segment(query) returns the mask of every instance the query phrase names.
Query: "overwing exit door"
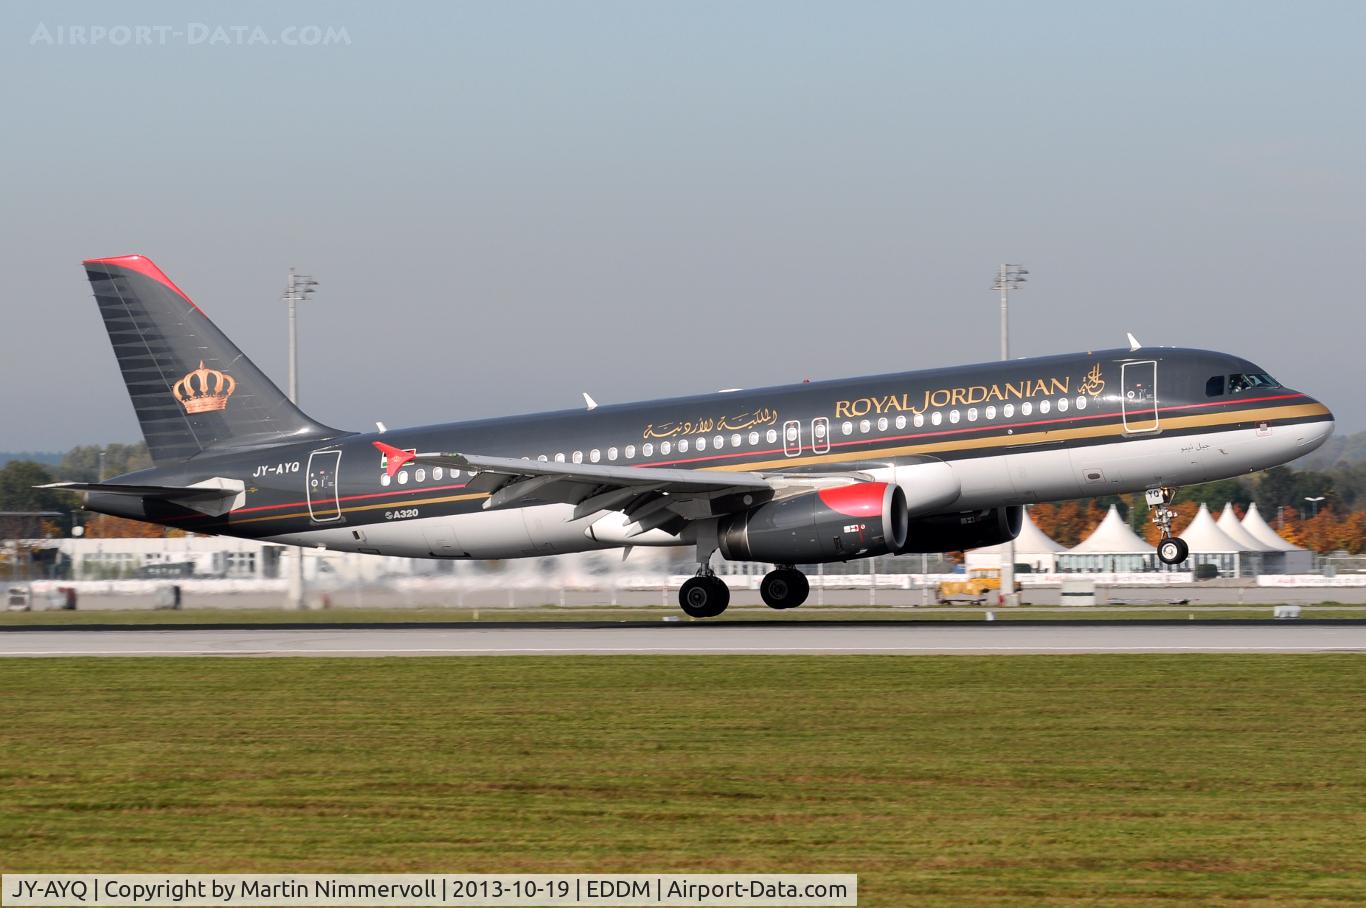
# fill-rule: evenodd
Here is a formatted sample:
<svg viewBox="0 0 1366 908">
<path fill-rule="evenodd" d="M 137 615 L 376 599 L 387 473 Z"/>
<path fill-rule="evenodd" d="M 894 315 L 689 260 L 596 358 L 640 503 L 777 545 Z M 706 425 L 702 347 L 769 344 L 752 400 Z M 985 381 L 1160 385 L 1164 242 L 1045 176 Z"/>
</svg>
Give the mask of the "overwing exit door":
<svg viewBox="0 0 1366 908">
<path fill-rule="evenodd" d="M 325 522 L 340 519 L 341 515 L 338 495 L 338 473 L 341 450 L 315 451 L 309 456 L 307 475 L 307 499 L 311 519 L 315 522 Z"/>
<path fill-rule="evenodd" d="M 1156 361 L 1125 362 L 1122 367 L 1122 415 L 1126 433 L 1157 432 L 1159 428 L 1158 401 L 1156 387 Z"/>
</svg>

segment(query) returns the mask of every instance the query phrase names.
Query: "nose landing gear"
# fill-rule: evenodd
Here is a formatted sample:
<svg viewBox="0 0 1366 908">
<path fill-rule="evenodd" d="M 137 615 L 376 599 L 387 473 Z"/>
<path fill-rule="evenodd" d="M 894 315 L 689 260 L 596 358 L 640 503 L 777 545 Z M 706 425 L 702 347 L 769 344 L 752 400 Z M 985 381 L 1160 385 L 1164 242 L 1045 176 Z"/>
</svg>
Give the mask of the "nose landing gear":
<svg viewBox="0 0 1366 908">
<path fill-rule="evenodd" d="M 1171 536 L 1171 525 L 1176 513 L 1168 508 L 1177 490 L 1171 486 L 1146 490 L 1146 501 L 1149 507 L 1152 521 L 1163 533 L 1157 549 L 1158 559 L 1165 564 L 1176 565 L 1185 562 L 1189 554 L 1189 548 L 1186 541 Z"/>
</svg>

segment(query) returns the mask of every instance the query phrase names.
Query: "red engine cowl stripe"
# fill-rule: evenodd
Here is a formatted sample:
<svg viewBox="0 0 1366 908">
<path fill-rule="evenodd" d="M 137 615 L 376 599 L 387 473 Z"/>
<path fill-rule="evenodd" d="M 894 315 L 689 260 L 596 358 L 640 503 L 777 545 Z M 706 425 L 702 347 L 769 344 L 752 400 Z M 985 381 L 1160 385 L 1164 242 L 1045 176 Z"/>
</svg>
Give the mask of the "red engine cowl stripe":
<svg viewBox="0 0 1366 908">
<path fill-rule="evenodd" d="M 818 494 L 822 502 L 833 511 L 852 517 L 881 517 L 888 484 L 880 482 L 863 482 L 844 486 L 819 490 Z"/>
</svg>

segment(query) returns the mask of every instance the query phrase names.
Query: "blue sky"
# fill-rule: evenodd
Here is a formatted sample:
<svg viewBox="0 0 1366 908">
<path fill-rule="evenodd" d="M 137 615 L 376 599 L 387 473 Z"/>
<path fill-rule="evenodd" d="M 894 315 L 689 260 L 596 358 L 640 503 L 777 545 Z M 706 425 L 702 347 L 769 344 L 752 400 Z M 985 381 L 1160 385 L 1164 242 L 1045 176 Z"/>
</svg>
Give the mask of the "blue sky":
<svg viewBox="0 0 1366 908">
<path fill-rule="evenodd" d="M 1002 260 L 1026 262 L 1033 280 L 1015 299 L 1014 353 L 1041 354 L 1121 345 L 1128 330 L 1148 344 L 1204 346 L 1242 354 L 1332 406 L 1346 431 L 1366 429 L 1366 405 L 1353 393 L 1365 320 L 1355 287 L 1366 242 L 1366 129 L 1360 61 L 1366 6 L 1358 3 L 833 3 L 145 4 L 124 6 L 11 2 L 0 8 L 0 84 L 4 84 L 0 237 L 10 254 L 0 377 L 0 451 L 137 439 L 138 431 L 78 261 L 135 251 L 151 256 L 270 374 L 284 376 L 286 319 L 278 297 L 290 264 L 323 282 L 303 316 L 303 405 L 322 421 L 341 426 L 398 425 L 576 406 L 580 389 L 605 402 L 991 359 L 997 349 L 993 269 Z M 70 27 L 160 27 L 164 43 L 72 43 Z M 326 46 L 278 43 L 297 27 L 344 29 L 347 40 Z M 191 33 L 236 26 L 276 43 L 194 41 Z"/>
</svg>

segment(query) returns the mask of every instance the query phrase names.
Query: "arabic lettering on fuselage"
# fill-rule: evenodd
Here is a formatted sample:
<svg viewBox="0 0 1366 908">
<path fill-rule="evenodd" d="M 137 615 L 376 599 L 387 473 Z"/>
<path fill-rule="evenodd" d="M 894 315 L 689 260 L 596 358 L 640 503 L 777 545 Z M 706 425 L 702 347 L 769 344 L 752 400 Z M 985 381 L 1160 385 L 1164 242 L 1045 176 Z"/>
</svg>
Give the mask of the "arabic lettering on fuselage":
<svg viewBox="0 0 1366 908">
<path fill-rule="evenodd" d="M 740 431 L 762 426 L 771 426 L 777 423 L 779 416 L 778 411 L 771 408 L 764 407 L 752 411 L 716 418 L 706 417 L 695 420 L 675 421 L 647 424 L 642 437 L 661 439 L 694 434 L 703 434 L 715 431 Z"/>
<path fill-rule="evenodd" d="M 1104 391 L 1106 384 L 1101 375 L 1101 365 L 1097 362 L 1083 379 L 1078 388 L 1078 393 L 1093 397 L 1097 397 Z"/>
</svg>

